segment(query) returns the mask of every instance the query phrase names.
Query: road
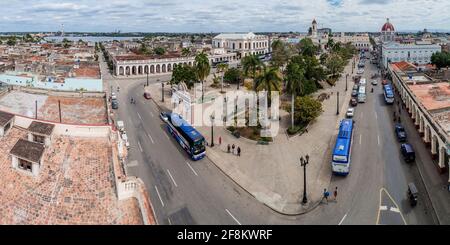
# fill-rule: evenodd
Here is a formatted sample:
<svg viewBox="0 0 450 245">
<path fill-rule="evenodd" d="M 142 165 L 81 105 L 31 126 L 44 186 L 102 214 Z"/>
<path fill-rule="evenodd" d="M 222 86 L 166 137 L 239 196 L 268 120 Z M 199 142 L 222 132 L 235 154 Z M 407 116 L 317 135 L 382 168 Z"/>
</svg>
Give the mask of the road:
<svg viewBox="0 0 450 245">
<path fill-rule="evenodd" d="M 405 164 L 400 157 L 398 143 L 393 132 L 392 107 L 384 104 L 380 85 L 376 87 L 373 95 L 368 88 L 368 101 L 364 104 L 359 104 L 355 114 L 356 126 L 352 151 L 352 162 L 350 175 L 346 177 L 332 177 L 330 188 L 338 187 L 338 200 L 323 204 L 307 214 L 298 216 L 287 216 L 279 214 L 259 202 L 232 181 L 207 159 L 196 162 L 190 161 L 187 155 L 167 132 L 159 116 L 158 108 L 152 101 L 146 100 L 142 96 L 145 79 L 117 80 L 110 77 L 103 78 L 114 87 L 121 86 L 119 95 L 120 107 L 115 116 L 124 121 L 131 146 L 127 167 L 129 174 L 142 178 L 149 192 L 159 224 L 320 224 L 397 224 L 401 223 L 412 224 L 432 224 L 436 222 L 430 210 L 429 200 L 425 196 L 419 200 L 419 205 L 412 210 L 408 205 L 406 197 L 406 185 L 413 180 L 421 193 L 425 193 L 415 166 Z M 372 65 L 367 64 L 365 75 L 367 77 L 376 71 Z M 129 103 L 131 96 L 137 100 L 135 106 Z M 157 83 L 156 78 L 151 78 L 149 83 Z M 163 81 L 170 77 L 158 77 Z M 417 161 L 422 161 L 420 154 Z M 104 63 L 102 67 L 103 73 L 105 68 Z"/>
</svg>

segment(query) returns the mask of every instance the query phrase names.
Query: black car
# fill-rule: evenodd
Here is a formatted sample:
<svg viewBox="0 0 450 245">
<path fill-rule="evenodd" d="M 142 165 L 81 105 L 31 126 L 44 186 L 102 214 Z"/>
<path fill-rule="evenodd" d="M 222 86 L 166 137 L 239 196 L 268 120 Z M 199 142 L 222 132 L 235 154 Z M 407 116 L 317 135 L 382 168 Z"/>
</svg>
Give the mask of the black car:
<svg viewBox="0 0 450 245">
<path fill-rule="evenodd" d="M 401 124 L 396 124 L 395 127 L 395 131 L 397 138 L 400 142 L 405 142 L 407 138 L 406 132 L 404 128 Z"/>
<path fill-rule="evenodd" d="M 358 95 L 358 90 L 353 90 L 351 96 L 353 97 L 357 97 Z"/>
<path fill-rule="evenodd" d="M 405 161 L 409 163 L 410 162 L 414 162 L 415 160 L 415 152 L 413 148 L 410 144 L 408 144 L 404 143 L 406 144 L 401 144 L 400 151 L 401 149 L 401 153 Z"/>
<path fill-rule="evenodd" d="M 114 109 L 118 109 L 119 105 L 118 101 L 116 100 L 112 100 L 111 105 L 113 110 Z"/>
</svg>

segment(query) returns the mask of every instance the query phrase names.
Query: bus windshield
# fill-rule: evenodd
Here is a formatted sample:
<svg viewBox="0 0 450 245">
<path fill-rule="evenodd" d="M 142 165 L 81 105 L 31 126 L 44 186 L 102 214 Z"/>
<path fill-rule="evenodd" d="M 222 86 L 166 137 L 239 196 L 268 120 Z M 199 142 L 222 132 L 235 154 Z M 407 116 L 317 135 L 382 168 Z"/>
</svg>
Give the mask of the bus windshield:
<svg viewBox="0 0 450 245">
<path fill-rule="evenodd" d="M 195 141 L 192 147 L 193 149 L 193 153 L 196 154 L 200 153 L 204 151 L 205 151 L 205 143 L 204 139 L 200 139 L 200 140 Z"/>
</svg>

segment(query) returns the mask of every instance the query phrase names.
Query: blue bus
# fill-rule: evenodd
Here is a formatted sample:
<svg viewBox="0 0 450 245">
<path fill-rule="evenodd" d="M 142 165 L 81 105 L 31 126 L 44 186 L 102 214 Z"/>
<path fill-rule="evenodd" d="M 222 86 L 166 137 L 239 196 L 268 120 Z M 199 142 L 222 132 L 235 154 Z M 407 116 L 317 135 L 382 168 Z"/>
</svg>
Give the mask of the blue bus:
<svg viewBox="0 0 450 245">
<path fill-rule="evenodd" d="M 205 139 L 200 133 L 182 118 L 179 114 L 171 113 L 167 119 L 167 129 L 171 134 L 183 148 L 188 153 L 192 160 L 196 161 L 206 157 Z"/>
<path fill-rule="evenodd" d="M 336 144 L 333 151 L 332 160 L 332 170 L 335 175 L 341 175 L 345 176 L 349 174 L 350 167 L 351 151 L 352 142 L 353 134 L 353 120 L 349 119 L 345 119 L 341 121 L 338 136 L 336 140 Z"/>
<path fill-rule="evenodd" d="M 383 88 L 384 88 L 384 94 L 385 102 L 388 104 L 393 104 L 394 102 L 394 94 L 392 88 L 390 84 L 385 84 Z"/>
</svg>

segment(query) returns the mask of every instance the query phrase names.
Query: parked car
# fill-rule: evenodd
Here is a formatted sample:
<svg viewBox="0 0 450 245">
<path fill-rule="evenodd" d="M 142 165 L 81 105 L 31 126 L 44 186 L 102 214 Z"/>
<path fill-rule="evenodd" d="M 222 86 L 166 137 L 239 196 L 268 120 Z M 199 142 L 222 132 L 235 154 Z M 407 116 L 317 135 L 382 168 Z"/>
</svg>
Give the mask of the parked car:
<svg viewBox="0 0 450 245">
<path fill-rule="evenodd" d="M 350 101 L 350 105 L 354 107 L 356 107 L 358 104 L 357 100 L 354 98 L 353 97 Z"/>
<path fill-rule="evenodd" d="M 385 80 L 382 81 L 382 85 L 387 85 L 388 84 L 388 80 L 383 79 Z"/>
<path fill-rule="evenodd" d="M 346 113 L 347 118 L 351 118 L 355 115 L 354 114 L 355 109 L 353 108 L 349 108 Z"/>
<path fill-rule="evenodd" d="M 376 80 L 372 80 L 371 84 L 375 86 L 378 85 L 378 81 Z"/>
<path fill-rule="evenodd" d="M 166 112 L 161 112 L 160 114 L 160 118 L 165 122 L 167 122 L 170 115 L 170 113 Z"/>
<path fill-rule="evenodd" d="M 358 90 L 353 90 L 351 96 L 353 97 L 357 97 L 358 95 Z"/>
<path fill-rule="evenodd" d="M 407 163 L 416 161 L 415 160 L 415 152 L 412 146 L 412 145 L 406 143 L 402 144 L 401 143 L 400 151 L 401 149 L 401 153 L 404 159 Z"/>
<path fill-rule="evenodd" d="M 113 99 L 111 103 L 112 109 L 118 109 L 119 108 L 119 104 L 117 99 Z"/>
<path fill-rule="evenodd" d="M 358 90 L 359 88 L 358 84 L 356 84 L 353 86 L 353 90 Z"/>
<path fill-rule="evenodd" d="M 123 142 L 124 140 L 125 145 L 127 148 L 128 150 L 130 148 L 130 144 L 128 140 L 128 138 L 125 132 L 124 134 L 123 132 L 122 137 Z"/>
<path fill-rule="evenodd" d="M 121 132 L 123 132 L 125 130 L 124 123 L 123 121 L 117 121 L 117 129 Z"/>
<path fill-rule="evenodd" d="M 405 142 L 407 138 L 406 132 L 404 128 L 401 124 L 396 124 L 395 127 L 395 131 L 397 138 L 400 142 Z"/>
<path fill-rule="evenodd" d="M 358 69 L 357 74 L 363 74 L 364 72 L 364 70 L 362 69 Z"/>
</svg>

